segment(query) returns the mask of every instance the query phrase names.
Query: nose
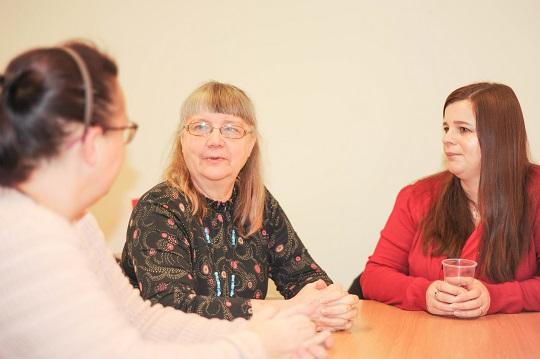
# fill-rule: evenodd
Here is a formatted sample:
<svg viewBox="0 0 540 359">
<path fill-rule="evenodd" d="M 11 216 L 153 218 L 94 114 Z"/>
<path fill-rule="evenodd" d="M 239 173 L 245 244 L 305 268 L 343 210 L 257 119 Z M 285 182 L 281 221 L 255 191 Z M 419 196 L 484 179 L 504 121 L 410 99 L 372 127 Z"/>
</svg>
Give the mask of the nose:
<svg viewBox="0 0 540 359">
<path fill-rule="evenodd" d="M 443 136 L 442 141 L 444 145 L 451 145 L 455 143 L 455 138 L 452 130 L 448 128 L 447 132 L 445 132 Z"/>
<path fill-rule="evenodd" d="M 207 140 L 207 145 L 210 146 L 219 146 L 223 145 L 224 141 L 219 128 L 213 127 L 211 133 L 208 135 Z"/>
</svg>

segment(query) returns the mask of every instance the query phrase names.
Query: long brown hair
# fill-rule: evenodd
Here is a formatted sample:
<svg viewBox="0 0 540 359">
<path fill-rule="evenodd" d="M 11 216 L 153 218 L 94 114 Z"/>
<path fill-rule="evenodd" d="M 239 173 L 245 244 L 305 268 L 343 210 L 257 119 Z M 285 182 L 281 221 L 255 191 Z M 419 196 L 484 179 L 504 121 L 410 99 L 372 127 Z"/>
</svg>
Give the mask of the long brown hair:
<svg viewBox="0 0 540 359">
<path fill-rule="evenodd" d="M 519 101 L 511 88 L 505 85 L 493 83 L 478 83 L 462 87 L 454 91 L 447 97 L 443 109 L 443 116 L 448 105 L 458 101 L 467 100 L 471 102 L 475 114 L 478 139 L 482 157 L 477 206 L 483 228 L 479 256 L 479 271 L 489 279 L 498 282 L 513 280 L 518 265 L 529 245 L 530 235 L 527 187 L 529 169 L 531 164 L 528 158 L 528 146 L 525 125 Z M 446 172 L 443 186 L 440 196 L 434 203 L 423 222 L 423 248 L 425 253 L 432 247 L 433 255 L 459 256 L 467 238 L 475 228 L 469 205 L 470 201 L 456 176 Z"/>
<path fill-rule="evenodd" d="M 191 117 L 202 112 L 212 112 L 233 115 L 241 118 L 253 128 L 252 136 L 256 136 L 256 140 L 251 153 L 248 159 L 238 175 L 237 182 L 238 193 L 236 199 L 233 220 L 242 236 L 248 236 L 254 233 L 262 227 L 265 197 L 265 190 L 262 176 L 260 148 L 254 106 L 248 96 L 240 89 L 232 85 L 213 81 L 204 84 L 195 90 L 183 103 L 181 111 L 180 121 L 173 148 L 169 165 L 165 172 L 164 178 L 170 185 L 183 192 L 192 205 L 192 215 L 204 216 L 207 210 L 205 197 L 195 188 L 183 156 L 181 137 L 186 121 Z"/>
</svg>

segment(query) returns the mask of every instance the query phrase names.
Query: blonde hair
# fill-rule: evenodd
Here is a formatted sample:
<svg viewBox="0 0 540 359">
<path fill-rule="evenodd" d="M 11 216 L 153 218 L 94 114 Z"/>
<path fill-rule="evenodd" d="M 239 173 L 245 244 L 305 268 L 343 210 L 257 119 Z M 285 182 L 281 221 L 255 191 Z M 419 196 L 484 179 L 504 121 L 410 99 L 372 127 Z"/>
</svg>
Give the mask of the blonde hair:
<svg viewBox="0 0 540 359">
<path fill-rule="evenodd" d="M 182 105 L 180 116 L 180 122 L 177 132 L 169 164 L 165 172 L 164 177 L 168 184 L 182 192 L 191 203 L 193 215 L 203 217 L 207 212 L 205 197 L 195 188 L 183 156 L 181 137 L 186 121 L 191 117 L 199 113 L 207 112 L 227 114 L 242 118 L 249 125 L 253 128 L 252 134 L 255 138 L 255 143 L 248 159 L 237 177 L 237 194 L 233 217 L 234 224 L 238 227 L 240 236 L 248 236 L 254 233 L 262 227 L 265 197 L 265 189 L 262 177 L 260 148 L 254 107 L 248 96 L 240 89 L 232 85 L 213 81 L 204 84 L 191 93 Z"/>
</svg>

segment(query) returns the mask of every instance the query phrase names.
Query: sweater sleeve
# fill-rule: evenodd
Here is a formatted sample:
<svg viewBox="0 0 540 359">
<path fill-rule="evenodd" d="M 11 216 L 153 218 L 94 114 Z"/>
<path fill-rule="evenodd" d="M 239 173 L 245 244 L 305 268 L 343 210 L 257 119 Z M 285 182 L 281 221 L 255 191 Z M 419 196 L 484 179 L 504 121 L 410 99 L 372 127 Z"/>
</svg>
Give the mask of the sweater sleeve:
<svg viewBox="0 0 540 359">
<path fill-rule="evenodd" d="M 369 258 L 361 278 L 361 285 L 364 296 L 368 299 L 372 299 L 408 310 L 426 310 L 426 291 L 431 282 L 427 278 L 410 276 L 408 262 L 413 241 L 418 229 L 412 213 L 411 204 L 413 186 L 408 186 L 401 190 L 397 197 L 396 202 L 389 218 L 384 228 L 381 232 L 381 236 L 374 252 Z"/>
<path fill-rule="evenodd" d="M 294 297 L 306 284 L 322 279 L 328 284 L 333 283 L 324 270 L 323 271 L 310 255 L 290 223 L 287 217 L 279 204 L 267 190 L 266 211 L 268 217 L 265 221 L 265 228 L 262 229 L 262 235 L 268 239 L 270 264 L 269 271 L 269 275 L 275 283 L 277 290 L 287 299 Z"/>
<path fill-rule="evenodd" d="M 16 225 L 10 224 L 13 231 L 0 233 L 3 244 L 2 253 L 12 253 L 0 262 L 3 281 L 11 290 L 0 297 L 0 306 L 9 308 L 10 315 L 1 315 L 0 326 L 5 329 L 0 335 L 0 355 L 8 357 L 56 358 L 88 358 L 121 357 L 140 358 L 173 357 L 198 358 L 215 356 L 233 358 L 255 356 L 263 356 L 262 347 L 252 332 L 238 331 L 234 336 L 225 334 L 207 335 L 208 339 L 195 343 L 196 335 L 183 341 L 182 336 L 192 329 L 181 330 L 185 326 L 194 325 L 200 330 L 212 330 L 211 326 L 205 327 L 206 319 L 177 316 L 171 320 L 179 331 L 176 341 L 164 340 L 155 329 L 149 330 L 153 322 L 161 321 L 171 313 L 158 313 L 158 307 L 152 309 L 131 291 L 129 298 L 124 301 L 110 294 L 109 290 L 120 284 L 123 294 L 127 284 L 125 279 L 118 284 L 116 276 L 109 276 L 104 282 L 97 273 L 100 264 L 107 263 L 105 269 L 115 264 L 110 254 L 104 258 L 102 251 L 85 252 L 80 246 L 79 236 L 70 225 L 50 216 L 41 217 L 31 213 L 18 221 Z M 252 347 L 248 348 L 243 341 L 250 342 Z"/>
<path fill-rule="evenodd" d="M 251 314 L 251 304 L 249 299 L 238 297 L 220 297 L 207 293 L 201 293 L 196 290 L 194 267 L 194 253 L 191 246 L 193 240 L 192 236 L 181 216 L 158 204 L 150 201 L 140 200 L 133 212 L 128 230 L 126 244 L 122 257 L 122 266 L 127 275 L 132 278 L 132 284 L 138 287 L 143 298 L 148 299 L 153 303 L 157 303 L 178 309 L 188 313 L 194 313 L 209 318 L 215 318 L 231 320 L 235 318 L 249 318 Z"/>
</svg>

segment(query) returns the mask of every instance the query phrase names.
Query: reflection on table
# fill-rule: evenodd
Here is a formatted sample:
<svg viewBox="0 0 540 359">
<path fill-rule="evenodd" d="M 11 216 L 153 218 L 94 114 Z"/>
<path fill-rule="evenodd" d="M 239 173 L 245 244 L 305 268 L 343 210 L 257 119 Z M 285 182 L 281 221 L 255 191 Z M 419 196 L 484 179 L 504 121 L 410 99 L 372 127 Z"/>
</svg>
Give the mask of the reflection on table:
<svg viewBox="0 0 540 359">
<path fill-rule="evenodd" d="M 330 359 L 371 358 L 434 358 L 438 359 L 453 358 L 540 358 L 540 313 L 501 314 L 485 316 L 477 319 L 461 319 L 436 316 L 420 311 L 407 311 L 373 301 L 361 301 L 359 305 L 359 314 L 354 326 L 349 332 L 333 333 L 335 343 L 329 355 Z"/>
</svg>

